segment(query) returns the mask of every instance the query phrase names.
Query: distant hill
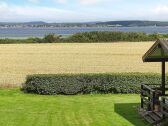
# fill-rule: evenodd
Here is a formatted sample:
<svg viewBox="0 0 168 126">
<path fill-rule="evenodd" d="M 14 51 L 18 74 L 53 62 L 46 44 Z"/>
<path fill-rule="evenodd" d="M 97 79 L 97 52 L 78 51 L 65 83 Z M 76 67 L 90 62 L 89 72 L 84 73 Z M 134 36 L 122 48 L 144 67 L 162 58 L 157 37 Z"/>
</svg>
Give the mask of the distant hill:
<svg viewBox="0 0 168 126">
<path fill-rule="evenodd" d="M 40 21 L 34 21 L 30 22 L 26 22 L 23 24 L 34 25 L 39 25 L 48 24 L 46 22 Z"/>
<path fill-rule="evenodd" d="M 140 21 L 136 20 L 138 21 L 114 21 L 100 22 L 96 24 L 99 25 L 108 25 L 111 26 L 109 25 L 114 26 L 123 26 L 127 27 L 140 26 L 168 26 L 168 22 L 156 21 Z"/>
<path fill-rule="evenodd" d="M 113 21 L 101 22 L 97 21 L 93 22 L 82 22 L 66 23 L 49 23 L 42 21 L 23 22 L 12 22 L 14 23 L 10 22 L 0 22 L 0 28 L 6 27 L 10 28 L 15 27 L 13 28 L 20 27 L 18 28 L 23 27 L 46 27 L 44 28 L 49 27 L 53 27 L 51 28 L 58 27 L 117 27 L 115 26 L 122 27 L 133 27 L 138 26 L 136 27 L 145 26 L 168 26 L 168 20 L 167 22 L 165 21 L 166 22 L 160 21 L 147 21 L 135 20 L 131 20 L 129 21 Z"/>
</svg>

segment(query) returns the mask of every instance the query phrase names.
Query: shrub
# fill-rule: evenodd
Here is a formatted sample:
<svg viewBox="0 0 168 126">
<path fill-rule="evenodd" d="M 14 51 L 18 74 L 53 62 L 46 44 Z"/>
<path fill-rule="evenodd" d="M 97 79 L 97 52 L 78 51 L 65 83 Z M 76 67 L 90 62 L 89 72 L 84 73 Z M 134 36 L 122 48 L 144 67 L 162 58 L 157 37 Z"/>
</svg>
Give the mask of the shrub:
<svg viewBox="0 0 168 126">
<path fill-rule="evenodd" d="M 5 38 L 7 39 L 0 39 L 0 44 L 16 44 L 29 43 L 36 43 L 36 42 L 30 39 L 11 39 Z"/>
<path fill-rule="evenodd" d="M 64 37 L 63 37 L 60 35 L 59 35 L 52 33 L 49 34 L 44 36 L 44 38 L 37 38 L 19 39 L 0 39 L 0 44 L 6 44 L 23 43 L 53 43 L 60 42 L 58 43 L 69 42 L 73 42 L 86 43 L 90 43 L 111 42 L 128 41 L 130 42 L 139 41 L 137 42 L 144 41 L 153 41 L 158 39 L 159 38 L 163 38 L 161 39 L 168 38 L 168 34 L 162 34 L 156 33 L 152 34 L 148 34 L 141 32 L 113 32 L 101 31 L 103 32 L 97 31 L 93 31 L 95 32 L 88 32 L 76 33 L 70 36 Z"/>
<path fill-rule="evenodd" d="M 29 38 L 26 40 L 30 42 L 28 43 L 32 42 L 30 43 L 43 43 L 43 39 L 41 38 L 36 37 L 34 38 Z"/>
<path fill-rule="evenodd" d="M 25 92 L 32 93 L 47 95 L 63 94 L 68 95 L 80 94 L 99 93 L 139 93 L 140 91 L 140 85 L 142 82 L 151 84 L 152 83 L 160 83 L 160 76 L 157 74 L 148 74 L 134 73 L 116 74 L 112 73 L 114 74 L 70 74 L 50 75 L 30 75 L 28 76 L 26 81 L 23 85 L 23 89 Z"/>
<path fill-rule="evenodd" d="M 160 34 L 156 33 L 152 34 L 148 34 L 141 32 L 112 32 L 102 31 L 104 32 L 97 31 L 93 31 L 95 32 L 87 32 L 77 33 L 65 39 L 68 39 L 65 41 L 74 42 L 109 42 L 126 41 L 132 41 L 130 42 L 139 41 L 137 42 L 142 41 L 153 41 L 158 39 L 159 38 L 168 38 L 168 34 Z"/>
<path fill-rule="evenodd" d="M 45 36 L 43 39 L 44 41 L 42 42 L 48 43 L 52 43 L 56 42 L 61 41 L 61 35 L 57 35 L 53 33 L 46 35 Z"/>
</svg>

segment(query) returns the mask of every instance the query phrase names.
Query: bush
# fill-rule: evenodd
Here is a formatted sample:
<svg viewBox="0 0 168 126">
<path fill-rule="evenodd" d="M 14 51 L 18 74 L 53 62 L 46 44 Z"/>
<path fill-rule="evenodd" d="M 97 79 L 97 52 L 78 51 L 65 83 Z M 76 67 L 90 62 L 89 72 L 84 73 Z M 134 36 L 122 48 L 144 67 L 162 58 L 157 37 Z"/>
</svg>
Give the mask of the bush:
<svg viewBox="0 0 168 126">
<path fill-rule="evenodd" d="M 61 35 L 57 35 L 53 33 L 46 35 L 45 36 L 43 39 L 44 41 L 42 42 L 48 43 L 52 43 L 56 42 L 61 41 Z"/>
<path fill-rule="evenodd" d="M 30 42 L 28 43 L 32 42 L 30 43 L 43 43 L 43 39 L 41 38 L 36 37 L 34 38 L 29 38 L 26 40 Z"/>
<path fill-rule="evenodd" d="M 7 39 L 0 39 L 0 44 L 16 44 L 29 43 L 37 43 L 37 42 L 32 40 L 31 38 L 27 39 L 11 39 L 5 38 Z"/>
<path fill-rule="evenodd" d="M 168 36 L 167 34 L 163 35 L 155 33 L 156 34 L 148 34 L 141 32 L 105 32 L 107 31 L 101 32 L 96 31 L 94 32 L 89 32 L 77 33 L 67 38 L 67 41 L 72 42 L 109 42 L 126 41 L 151 41 L 155 40 L 159 38 L 166 38 Z"/>
<path fill-rule="evenodd" d="M 162 34 L 156 33 L 152 34 L 148 34 L 141 32 L 110 32 L 104 31 L 102 32 L 97 31 L 93 32 L 88 32 L 76 33 L 70 36 L 64 37 L 63 37 L 60 35 L 59 35 L 52 33 L 49 34 L 44 36 L 44 38 L 37 38 L 19 39 L 0 39 L 0 44 L 6 44 L 23 43 L 55 43 L 60 42 L 58 43 L 71 42 L 87 43 L 91 43 L 112 42 L 127 41 L 131 42 L 138 41 L 136 42 L 145 41 L 154 41 L 160 38 L 165 39 L 163 38 L 168 38 L 168 34 Z"/>
<path fill-rule="evenodd" d="M 158 74 L 148 74 L 134 73 L 116 74 L 111 74 L 71 74 L 51 75 L 32 75 L 28 76 L 26 81 L 23 85 L 23 90 L 28 93 L 33 93 L 47 95 L 63 94 L 68 95 L 82 94 L 97 93 L 139 93 L 140 91 L 140 86 L 141 82 L 150 84 L 153 83 L 160 83 L 160 75 Z"/>
</svg>

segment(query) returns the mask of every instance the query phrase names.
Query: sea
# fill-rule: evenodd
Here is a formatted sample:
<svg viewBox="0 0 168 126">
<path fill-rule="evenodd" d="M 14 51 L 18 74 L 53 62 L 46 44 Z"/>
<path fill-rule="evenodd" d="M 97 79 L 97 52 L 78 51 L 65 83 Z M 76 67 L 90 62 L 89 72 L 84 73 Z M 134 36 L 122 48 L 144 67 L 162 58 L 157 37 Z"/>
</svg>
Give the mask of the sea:
<svg viewBox="0 0 168 126">
<path fill-rule="evenodd" d="M 99 31 L 114 31 L 131 32 L 144 32 L 148 34 L 155 33 L 165 34 L 168 33 L 168 27 L 159 27 L 152 26 L 148 27 L 67 27 L 49 28 L 0 28 L 0 38 L 5 38 L 20 39 L 24 39 L 32 37 L 37 37 L 41 38 L 50 33 L 54 33 L 59 35 L 63 35 L 61 36 L 66 37 L 73 34 L 80 32 L 84 32 Z"/>
</svg>

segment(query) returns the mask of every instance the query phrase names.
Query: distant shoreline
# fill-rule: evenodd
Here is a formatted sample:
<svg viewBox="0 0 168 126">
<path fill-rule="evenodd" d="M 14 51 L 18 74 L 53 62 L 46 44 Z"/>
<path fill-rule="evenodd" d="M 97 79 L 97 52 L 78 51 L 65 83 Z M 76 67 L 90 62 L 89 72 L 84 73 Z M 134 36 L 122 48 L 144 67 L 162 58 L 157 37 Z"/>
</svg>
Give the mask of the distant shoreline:
<svg viewBox="0 0 168 126">
<path fill-rule="evenodd" d="M 52 33 L 56 34 L 61 35 L 64 37 L 75 34 L 75 33 L 84 32 L 88 32 L 97 31 L 101 32 L 103 31 L 116 32 L 120 31 L 121 32 L 143 32 L 149 34 L 158 33 L 163 34 L 167 34 L 168 32 L 168 27 L 158 26 L 148 26 L 144 27 L 69 27 L 51 28 L 0 28 L 0 39 L 4 38 L 15 39 L 26 39 L 32 37 L 36 37 L 41 38 L 48 34 Z"/>
<path fill-rule="evenodd" d="M 76 29 L 80 28 L 78 29 L 85 28 L 157 28 L 162 27 L 160 28 L 167 27 L 168 27 L 168 26 L 85 26 L 81 27 L 79 26 L 80 27 L 76 26 L 72 27 L 74 26 L 64 27 L 35 27 L 37 26 L 33 27 L 27 27 L 29 26 L 23 27 L 4 27 L 0 26 L 0 29 L 64 29 L 67 28 Z"/>
<path fill-rule="evenodd" d="M 101 21 L 85 22 L 73 22 L 69 23 L 71 22 L 63 23 L 50 23 L 42 21 L 38 21 L 24 22 L 0 22 L 0 27 L 23 27 L 21 28 L 26 27 L 38 27 L 45 28 L 45 27 L 49 28 L 64 27 L 135 27 L 133 26 L 137 27 L 142 26 L 142 27 L 149 26 L 168 26 L 168 21 L 155 21 L 139 20 L 121 20 L 123 21 L 117 20 L 119 21 Z"/>
</svg>

